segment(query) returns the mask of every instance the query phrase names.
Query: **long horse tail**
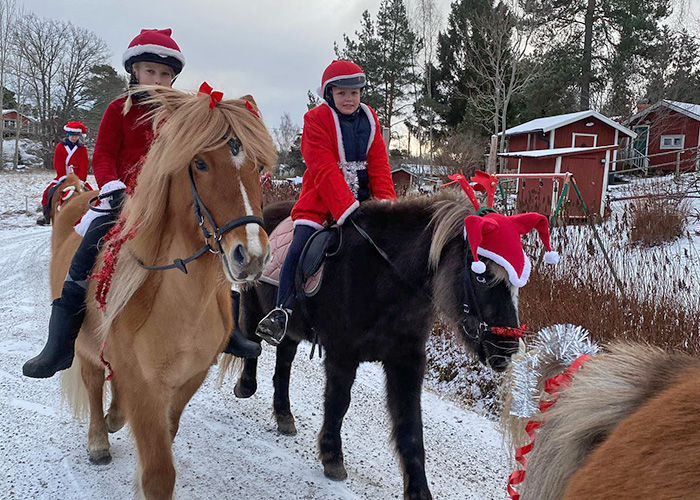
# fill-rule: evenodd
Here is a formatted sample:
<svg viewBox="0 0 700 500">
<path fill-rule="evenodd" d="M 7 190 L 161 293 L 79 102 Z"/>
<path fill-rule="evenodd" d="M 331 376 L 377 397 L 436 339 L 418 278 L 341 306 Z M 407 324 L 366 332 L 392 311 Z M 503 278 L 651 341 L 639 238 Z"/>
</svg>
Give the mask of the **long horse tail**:
<svg viewBox="0 0 700 500">
<path fill-rule="evenodd" d="M 618 423 L 633 413 L 649 400 L 668 387 L 687 369 L 700 367 L 700 360 L 679 352 L 668 353 L 658 348 L 641 344 L 617 343 L 609 346 L 607 350 L 586 363 L 573 377 L 570 387 L 560 392 L 558 401 L 547 413 L 536 437 L 533 451 L 527 456 L 528 466 L 525 482 L 520 487 L 521 500 L 561 500 L 572 477 L 596 446 L 603 442 Z M 525 420 L 516 421 L 513 417 L 505 419 L 511 438 L 523 437 Z M 557 370 L 561 371 L 561 366 L 549 366 L 539 367 L 543 375 L 540 385 Z"/>
<path fill-rule="evenodd" d="M 68 404 L 74 416 L 78 420 L 83 421 L 87 419 L 89 415 L 89 404 L 88 393 L 81 376 L 81 363 L 80 358 L 76 356 L 71 367 L 67 370 L 63 371 L 60 376 L 62 401 Z"/>
<path fill-rule="evenodd" d="M 219 364 L 218 369 L 216 383 L 216 387 L 221 387 L 228 377 L 234 377 L 238 375 L 243 365 L 243 360 L 227 353 L 223 353 L 219 355 L 218 364 Z"/>
</svg>

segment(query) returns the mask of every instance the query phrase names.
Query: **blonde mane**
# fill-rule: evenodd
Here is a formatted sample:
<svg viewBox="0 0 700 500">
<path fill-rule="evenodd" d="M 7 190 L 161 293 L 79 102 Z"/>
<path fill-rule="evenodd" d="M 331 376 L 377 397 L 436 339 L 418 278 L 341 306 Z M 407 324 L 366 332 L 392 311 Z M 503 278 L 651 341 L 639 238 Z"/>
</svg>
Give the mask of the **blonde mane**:
<svg viewBox="0 0 700 500">
<path fill-rule="evenodd" d="M 139 266 L 128 250 L 130 248 L 136 255 L 157 255 L 167 203 L 171 177 L 187 168 L 198 154 L 222 147 L 234 136 L 241 142 L 246 158 L 253 164 L 253 168 L 261 167 L 266 170 L 274 166 L 277 158 L 274 143 L 263 121 L 248 108 L 247 101 L 254 105 L 253 97 L 247 96 L 240 99 L 219 101 L 214 108 L 209 108 L 210 96 L 187 93 L 166 87 L 137 87 L 137 91 L 148 93 L 148 97 L 140 101 L 141 105 L 153 107 L 146 119 L 152 119 L 155 138 L 141 166 L 134 192 L 125 204 L 122 216 L 126 219 L 123 229 L 115 238 L 124 237 L 133 230 L 134 236 L 122 249 L 109 294 L 103 326 L 103 335 L 107 333 L 112 323 L 133 295 L 146 279 L 148 272 Z"/>
</svg>

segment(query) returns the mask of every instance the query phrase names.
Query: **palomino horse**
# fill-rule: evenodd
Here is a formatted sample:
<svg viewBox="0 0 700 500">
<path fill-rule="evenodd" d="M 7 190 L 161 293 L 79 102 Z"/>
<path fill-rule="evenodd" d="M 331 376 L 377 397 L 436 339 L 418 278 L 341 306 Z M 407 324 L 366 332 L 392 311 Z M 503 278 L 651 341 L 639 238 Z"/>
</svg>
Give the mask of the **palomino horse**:
<svg viewBox="0 0 700 500">
<path fill-rule="evenodd" d="M 66 177 L 58 186 L 55 190 L 50 200 L 53 227 L 51 239 L 52 255 L 57 255 L 62 253 L 62 247 L 67 244 L 72 250 L 73 233 L 74 235 L 73 226 L 69 224 L 64 224 L 58 227 L 55 223 L 56 217 L 62 210 L 70 210 L 76 213 L 73 220 L 79 219 L 86 208 L 88 200 L 91 198 L 90 194 L 82 196 L 85 193 L 92 193 L 75 174 L 70 173 Z M 65 276 L 65 272 L 61 269 L 57 269 L 51 268 L 50 280 L 51 290 L 59 290 L 59 295 Z M 82 202 L 76 202 L 77 198 L 81 198 Z"/>
<path fill-rule="evenodd" d="M 154 107 L 155 139 L 142 167 L 134 193 L 126 203 L 114 240 L 123 242 L 120 252 L 104 257 L 113 248 L 107 243 L 95 269 L 118 256 L 104 313 L 100 311 L 95 297 L 96 285 L 92 280 L 89 287 L 87 316 L 76 343 L 77 361 L 71 371 L 79 369 L 89 400 L 90 419 L 88 445 L 91 462 L 108 463 L 111 459 L 107 432 L 116 432 L 128 421 L 138 449 L 140 472 L 139 487 L 146 500 L 172 499 L 176 475 L 171 447 L 183 409 L 204 380 L 209 369 L 226 344 L 233 325 L 229 282 L 245 283 L 258 277 L 269 258 L 268 236 L 262 228 L 260 172 L 277 161 L 273 142 L 250 97 L 216 102 L 207 95 L 195 96 L 166 88 L 148 88 L 151 96 L 145 103 Z M 50 264 L 65 274 L 79 241 L 79 235 L 72 236 Z M 106 417 L 103 413 L 103 389 L 105 370 L 101 355 L 113 369 L 111 406 Z M 72 228 L 76 214 L 62 209 L 55 225 Z M 63 379 L 70 400 L 77 400 L 70 379 L 77 380 L 69 374 Z M 152 268 L 174 263 L 171 269 L 159 271 Z M 61 288 L 55 287 L 52 295 L 58 296 Z"/>
<path fill-rule="evenodd" d="M 698 498 L 700 490 L 700 476 L 697 471 L 700 463 L 700 402 L 697 395 L 700 384 L 700 359 L 678 352 L 668 352 L 642 344 L 620 343 L 612 345 L 589 361 L 578 371 L 574 373 L 570 387 L 561 391 L 557 402 L 546 414 L 535 440 L 534 449 L 527 455 L 528 467 L 525 479 L 520 488 L 521 500 L 630 500 L 634 499 L 657 500 Z M 510 419 L 509 433 L 523 433 L 523 423 Z M 558 367 L 544 366 L 542 370 L 546 377 L 557 372 Z"/>
<path fill-rule="evenodd" d="M 71 200 L 75 196 L 92 189 L 87 184 L 83 182 L 73 173 L 68 173 L 56 186 L 52 186 L 53 192 L 49 200 L 51 220 L 68 200 Z"/>
<path fill-rule="evenodd" d="M 308 302 L 308 312 L 313 331 L 305 323 L 303 315 L 297 311 L 292 315 L 288 334 L 276 350 L 277 359 L 274 377 L 274 409 L 279 431 L 284 434 L 296 434 L 289 398 L 290 369 L 300 341 L 316 339 L 325 351 L 326 382 L 323 426 L 317 442 L 326 477 L 337 480 L 346 479 L 341 440 L 341 425 L 350 403 L 350 394 L 358 365 L 365 361 L 382 361 L 386 377 L 388 409 L 393 423 L 392 437 L 398 452 L 403 472 L 405 499 L 431 499 L 424 468 L 425 459 L 421 410 L 421 391 L 426 362 L 425 346 L 438 308 L 450 320 L 455 323 L 468 347 L 477 352 L 481 361 L 499 371 L 504 369 L 518 345 L 515 339 L 496 335 L 481 325 L 515 327 L 518 323 L 516 304 L 517 290 L 511 286 L 505 270 L 491 261 L 486 273 L 477 277 L 470 271 L 471 255 L 463 237 L 464 219 L 470 212 L 465 198 L 443 194 L 435 197 L 406 198 L 392 204 L 375 201 L 364 203 L 352 218 L 392 260 L 390 265 L 351 222 L 344 225 L 340 250 L 335 257 L 327 258 L 321 288 Z M 276 287 L 262 283 L 242 293 L 240 325 L 244 333 L 251 337 L 259 320 L 275 306 Z M 244 361 L 244 371 L 234 390 L 237 397 L 250 397 L 256 390 L 256 359 Z M 266 230 L 271 231 L 289 212 L 289 204 L 266 207 L 265 214 Z"/>
</svg>

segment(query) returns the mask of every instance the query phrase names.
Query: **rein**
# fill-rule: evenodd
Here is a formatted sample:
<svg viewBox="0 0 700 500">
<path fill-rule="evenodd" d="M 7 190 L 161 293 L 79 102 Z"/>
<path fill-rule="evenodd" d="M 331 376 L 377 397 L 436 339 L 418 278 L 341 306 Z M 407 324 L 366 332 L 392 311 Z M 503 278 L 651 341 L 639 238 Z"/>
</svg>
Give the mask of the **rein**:
<svg viewBox="0 0 700 500">
<path fill-rule="evenodd" d="M 162 271 L 172 269 L 178 269 L 187 275 L 187 270 L 186 265 L 202 256 L 208 251 L 214 254 L 223 254 L 223 248 L 221 242 L 222 237 L 231 230 L 244 225 L 252 223 L 257 224 L 264 228 L 264 222 L 260 217 L 248 215 L 234 219 L 220 227 L 216 223 L 213 217 L 199 194 L 195 183 L 191 165 L 188 170 L 195 215 L 199 226 L 202 232 L 205 244 L 189 256 L 185 258 L 175 258 L 172 264 L 156 266 L 150 266 L 143 263 L 139 258 L 135 257 L 138 264 L 143 268 L 152 271 Z M 213 233 L 208 230 L 205 224 L 205 219 L 213 229 Z M 213 238 L 214 246 L 208 241 Z"/>
<path fill-rule="evenodd" d="M 465 250 L 464 265 L 462 275 L 463 301 L 463 312 L 468 315 L 472 314 L 472 309 L 479 323 L 478 333 L 476 338 L 468 331 L 465 324 L 466 320 L 461 320 L 460 325 L 465 334 L 479 343 L 483 342 L 484 337 L 491 329 L 488 324 L 484 319 L 483 314 L 474 287 L 468 261 L 469 247 L 465 244 Z M 370 235 L 351 218 L 349 220 L 358 232 L 377 252 L 388 265 L 400 282 L 411 289 L 417 290 L 423 293 L 432 301 L 434 297 L 432 293 L 423 286 L 418 285 L 406 279 L 383 249 L 372 239 Z"/>
</svg>

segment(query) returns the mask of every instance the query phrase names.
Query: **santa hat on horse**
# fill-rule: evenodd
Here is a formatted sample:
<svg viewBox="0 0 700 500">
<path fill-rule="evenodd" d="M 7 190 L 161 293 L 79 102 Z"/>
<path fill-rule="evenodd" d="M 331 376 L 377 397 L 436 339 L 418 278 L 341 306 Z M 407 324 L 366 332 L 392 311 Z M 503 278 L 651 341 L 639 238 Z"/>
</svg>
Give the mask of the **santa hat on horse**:
<svg viewBox="0 0 700 500">
<path fill-rule="evenodd" d="M 132 73 L 132 67 L 134 63 L 141 62 L 151 62 L 164 64 L 172 68 L 176 76 L 181 72 L 185 64 L 185 58 L 177 44 L 172 37 L 172 30 L 168 28 L 163 30 L 155 29 L 142 29 L 140 33 L 132 40 L 127 49 L 123 54 L 122 61 L 127 72 Z"/>
<path fill-rule="evenodd" d="M 522 287 L 527 283 L 531 268 L 531 263 L 523 249 L 521 236 L 536 229 L 546 250 L 545 263 L 556 264 L 559 259 L 558 253 L 551 250 L 548 220 L 544 215 L 531 212 L 507 216 L 497 213 L 492 207 L 498 178 L 478 170 L 471 180 L 476 184 L 471 185 L 462 174 L 449 175 L 451 180 L 460 184 L 477 211 L 475 215 L 469 215 L 464 219 L 465 237 L 468 241 L 473 259 L 471 266 L 472 271 L 478 274 L 485 273 L 486 265 L 479 260 L 479 256 L 487 258 L 502 266 L 508 273 L 510 282 L 516 287 Z M 473 190 L 487 192 L 487 206 L 481 208 Z"/>
<path fill-rule="evenodd" d="M 67 133 L 69 135 L 73 135 L 82 134 L 83 138 L 87 135 L 87 128 L 82 122 L 78 121 L 69 121 L 63 128 Z"/>
</svg>

